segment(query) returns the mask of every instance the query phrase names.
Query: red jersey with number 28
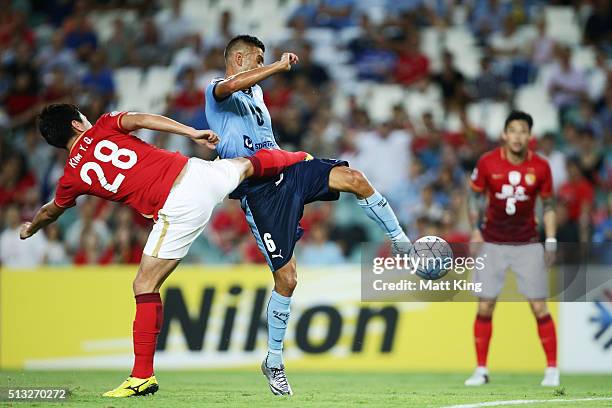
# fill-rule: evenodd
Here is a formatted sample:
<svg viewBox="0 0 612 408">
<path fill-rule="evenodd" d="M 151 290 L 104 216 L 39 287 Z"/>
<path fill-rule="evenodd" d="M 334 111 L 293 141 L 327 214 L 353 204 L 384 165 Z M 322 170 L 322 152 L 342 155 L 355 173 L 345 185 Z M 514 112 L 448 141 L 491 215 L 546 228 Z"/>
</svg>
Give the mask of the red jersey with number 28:
<svg viewBox="0 0 612 408">
<path fill-rule="evenodd" d="M 543 199 L 552 195 L 552 177 L 549 165 L 545 159 L 529 150 L 526 160 L 517 165 L 510 163 L 505 156 L 504 148 L 498 148 L 483 155 L 480 159 L 471 176 L 471 186 L 474 191 L 480 192 L 487 191 L 488 201 L 486 216 L 482 230 L 483 238 L 486 242 L 531 242 L 537 239 L 535 211 L 536 196 L 539 194 Z"/>
<path fill-rule="evenodd" d="M 94 125 L 77 139 L 71 148 L 63 175 L 60 179 L 56 190 L 55 203 L 61 207 L 74 207 L 76 197 L 83 194 L 94 195 L 108 200 L 125 203 L 145 216 L 156 218 L 158 210 L 162 208 L 175 180 L 189 159 L 177 152 L 172 153 L 151 145 L 130 134 L 121 127 L 121 119 L 127 112 L 115 112 L 102 115 Z"/>
</svg>

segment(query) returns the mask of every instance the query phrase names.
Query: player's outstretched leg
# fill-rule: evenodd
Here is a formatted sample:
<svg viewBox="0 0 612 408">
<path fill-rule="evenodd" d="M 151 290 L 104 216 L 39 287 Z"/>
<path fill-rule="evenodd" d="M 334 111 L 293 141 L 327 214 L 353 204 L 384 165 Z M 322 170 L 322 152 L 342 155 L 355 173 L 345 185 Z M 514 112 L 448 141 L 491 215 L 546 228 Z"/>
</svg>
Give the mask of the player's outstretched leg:
<svg viewBox="0 0 612 408">
<path fill-rule="evenodd" d="M 159 388 L 157 380 L 154 374 L 153 364 L 157 338 L 161 328 L 163 319 L 163 309 L 159 289 L 164 281 L 176 267 L 180 260 L 169 260 L 143 255 L 138 273 L 133 283 L 133 287 L 136 303 L 136 313 L 133 325 L 133 342 L 135 359 L 132 372 L 128 378 L 116 388 L 103 394 L 107 397 L 123 397 L 140 396 L 154 394 Z"/>
<path fill-rule="evenodd" d="M 496 299 L 480 299 L 478 307 L 478 312 L 474 324 L 474 335 L 475 347 L 477 358 L 477 367 L 472 375 L 465 382 L 465 386 L 480 386 L 489 383 L 489 374 L 487 364 L 488 351 L 492 332 L 492 317 L 496 302 Z"/>
<path fill-rule="evenodd" d="M 291 296 L 297 284 L 296 264 L 294 256 L 284 267 L 274 271 L 275 286 L 268 303 L 267 312 L 268 334 L 268 350 L 267 355 L 262 363 L 261 368 L 262 372 L 267 379 L 271 392 L 276 395 L 293 395 L 292 389 L 287 379 L 282 355 L 283 343 L 290 314 L 290 308 Z"/>
<path fill-rule="evenodd" d="M 344 192 L 350 192 L 356 195 L 359 204 L 369 218 L 376 222 L 385 233 L 391 242 L 394 253 L 405 253 L 409 251 L 410 247 L 410 241 L 402 229 L 394 212 L 386 199 L 372 186 L 363 173 L 357 170 L 342 166 L 332 168 L 329 178 L 329 187 L 334 190 Z"/>
<path fill-rule="evenodd" d="M 546 356 L 547 366 L 545 370 L 544 377 L 541 383 L 542 386 L 554 387 L 560 385 L 560 373 L 557 364 L 557 344 L 555 324 L 549 312 L 545 300 L 529 300 L 530 305 L 537 322 L 538 334 Z"/>
</svg>

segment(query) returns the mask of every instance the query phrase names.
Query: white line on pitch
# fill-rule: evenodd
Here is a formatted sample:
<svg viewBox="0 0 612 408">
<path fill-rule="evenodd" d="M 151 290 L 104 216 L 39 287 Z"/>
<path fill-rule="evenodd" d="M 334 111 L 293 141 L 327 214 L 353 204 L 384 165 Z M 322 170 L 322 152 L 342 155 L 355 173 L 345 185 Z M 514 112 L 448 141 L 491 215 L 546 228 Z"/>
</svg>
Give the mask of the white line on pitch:
<svg viewBox="0 0 612 408">
<path fill-rule="evenodd" d="M 478 403 L 447 406 L 441 408 L 470 408 L 493 407 L 501 406 L 520 405 L 543 403 L 577 402 L 600 401 L 612 401 L 612 397 L 594 397 L 590 398 L 570 399 L 558 399 L 536 400 L 516 400 L 494 401 Z"/>
</svg>

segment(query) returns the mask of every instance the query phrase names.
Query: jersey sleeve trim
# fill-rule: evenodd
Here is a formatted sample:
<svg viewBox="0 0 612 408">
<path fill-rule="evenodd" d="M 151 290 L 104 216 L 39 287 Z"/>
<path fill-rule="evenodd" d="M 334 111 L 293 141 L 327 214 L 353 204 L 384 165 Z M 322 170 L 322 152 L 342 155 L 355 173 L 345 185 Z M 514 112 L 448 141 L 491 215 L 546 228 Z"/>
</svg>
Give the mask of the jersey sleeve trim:
<svg viewBox="0 0 612 408">
<path fill-rule="evenodd" d="M 56 198 L 54 198 L 53 203 L 58 207 L 65 209 L 73 207 L 76 205 L 76 201 L 73 201 L 71 204 L 67 205 L 61 205 L 58 203 Z"/>
<path fill-rule="evenodd" d="M 541 198 L 546 199 L 546 198 L 550 198 L 553 194 L 552 192 L 548 192 L 546 193 L 541 193 L 539 194 Z"/>
<path fill-rule="evenodd" d="M 212 87 L 211 93 L 216 102 L 222 102 L 228 99 L 231 95 L 231 94 L 223 98 L 218 98 L 216 95 L 215 90 L 218 84 L 223 81 L 220 80 L 220 81 L 215 82 Z"/>
<path fill-rule="evenodd" d="M 478 186 L 471 180 L 470 179 L 469 183 L 472 190 L 476 192 L 483 192 L 485 188 L 483 187 Z"/>
<path fill-rule="evenodd" d="M 122 118 L 128 113 L 126 112 L 122 112 L 117 116 L 116 123 L 117 127 L 122 131 L 124 132 L 128 132 L 122 125 Z"/>
</svg>

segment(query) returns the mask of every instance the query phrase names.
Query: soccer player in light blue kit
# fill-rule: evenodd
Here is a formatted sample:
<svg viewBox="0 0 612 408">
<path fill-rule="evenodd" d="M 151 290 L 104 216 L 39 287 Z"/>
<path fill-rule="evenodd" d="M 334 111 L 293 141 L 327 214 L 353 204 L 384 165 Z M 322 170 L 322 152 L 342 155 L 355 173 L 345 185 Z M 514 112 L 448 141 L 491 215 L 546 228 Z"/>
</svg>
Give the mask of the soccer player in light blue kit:
<svg viewBox="0 0 612 408">
<path fill-rule="evenodd" d="M 315 158 L 295 164 L 273 179 L 256 181 L 246 180 L 229 197 L 239 199 L 253 234 L 273 273 L 275 285 L 267 307 L 268 337 L 268 353 L 262 364 L 262 371 L 268 380 L 271 391 L 277 395 L 292 395 L 292 390 L 287 380 L 282 357 L 282 347 L 290 311 L 291 297 L 297 283 L 296 262 L 292 251 L 303 232 L 299 225 L 305 204 L 316 201 L 330 201 L 339 199 L 339 192 L 353 193 L 366 214 L 380 226 L 389 238 L 396 253 L 403 253 L 408 250 L 410 241 L 400 226 L 394 213 L 387 201 L 369 182 L 362 172 L 349 168 L 346 161 Z M 265 45 L 256 37 L 241 35 L 232 39 L 225 48 L 226 77 L 213 80 L 207 87 L 205 112 L 210 128 L 222 137 L 216 149 L 221 159 L 248 156 L 263 148 L 271 149 L 278 148 L 273 132 L 270 115 L 264 103 L 262 90 L 257 83 L 273 75 L 290 70 L 292 65 L 298 63 L 298 57 L 292 53 L 283 53 L 281 60 L 264 66 Z"/>
</svg>

